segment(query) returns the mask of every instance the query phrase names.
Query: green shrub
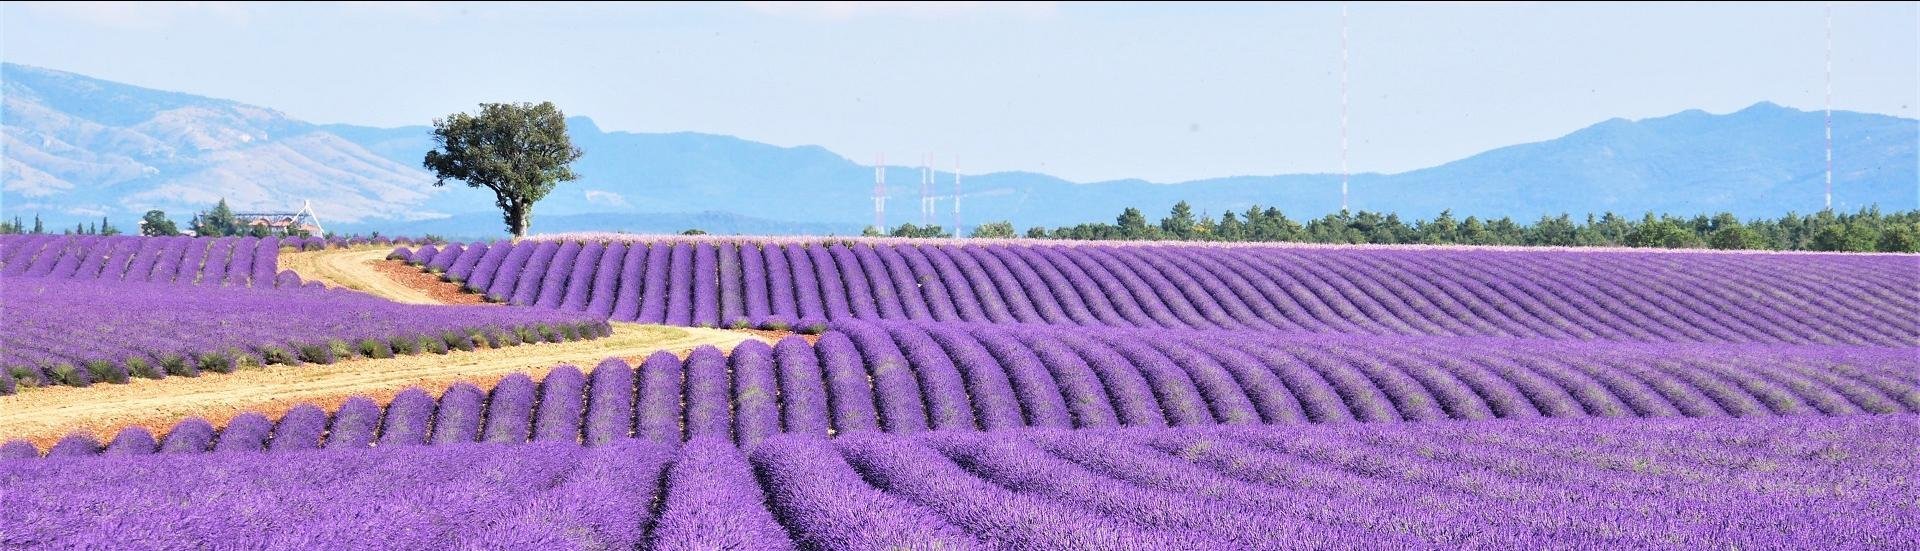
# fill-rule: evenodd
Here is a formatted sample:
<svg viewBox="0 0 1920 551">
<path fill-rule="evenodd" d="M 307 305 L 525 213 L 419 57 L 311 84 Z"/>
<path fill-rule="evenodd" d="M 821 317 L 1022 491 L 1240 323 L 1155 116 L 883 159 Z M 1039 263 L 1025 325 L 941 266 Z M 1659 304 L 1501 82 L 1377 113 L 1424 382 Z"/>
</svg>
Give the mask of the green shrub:
<svg viewBox="0 0 1920 551">
<path fill-rule="evenodd" d="M 6 366 L 18 385 L 31 386 L 38 386 L 41 381 L 41 374 L 37 369 L 30 366 L 18 365 Z"/>
<path fill-rule="evenodd" d="M 200 355 L 197 361 L 199 370 L 204 372 L 227 373 L 233 372 L 236 367 L 233 354 L 229 352 L 213 352 Z"/>
<path fill-rule="evenodd" d="M 355 356 L 355 348 L 346 341 L 338 339 L 329 340 L 327 345 L 331 350 L 332 356 L 337 359 L 346 359 Z"/>
<path fill-rule="evenodd" d="M 159 379 L 164 378 L 165 372 L 158 369 L 144 358 L 136 357 L 125 359 L 124 365 L 131 376 L 140 377 L 150 379 Z"/>
<path fill-rule="evenodd" d="M 358 348 L 359 353 L 363 356 L 369 358 L 390 358 L 394 355 L 391 347 L 386 343 L 377 339 L 368 338 L 361 341 Z"/>
<path fill-rule="evenodd" d="M 172 376 L 185 376 L 190 377 L 198 375 L 198 371 L 194 365 L 189 364 L 186 357 L 180 354 L 169 354 L 162 356 L 159 360 L 159 365 L 164 369 L 166 373 Z"/>
<path fill-rule="evenodd" d="M 392 338 L 392 347 L 396 355 L 403 354 L 411 355 L 421 353 L 420 338 L 412 336 L 397 336 Z"/>
<path fill-rule="evenodd" d="M 432 336 L 422 336 L 418 338 L 419 348 L 422 350 L 443 355 L 449 353 L 449 348 L 444 339 Z"/>
<path fill-rule="evenodd" d="M 285 348 L 280 346 L 265 346 L 260 349 L 262 364 L 298 365 L 299 359 L 291 352 Z"/>
<path fill-rule="evenodd" d="M 123 384 L 129 381 L 128 373 L 124 371 L 118 366 L 109 361 L 101 360 L 92 360 L 85 363 L 85 367 L 90 374 L 93 381 Z"/>
<path fill-rule="evenodd" d="M 61 362 L 48 367 L 47 372 L 56 383 L 79 387 L 90 386 L 91 380 L 86 371 L 69 363 Z"/>
</svg>

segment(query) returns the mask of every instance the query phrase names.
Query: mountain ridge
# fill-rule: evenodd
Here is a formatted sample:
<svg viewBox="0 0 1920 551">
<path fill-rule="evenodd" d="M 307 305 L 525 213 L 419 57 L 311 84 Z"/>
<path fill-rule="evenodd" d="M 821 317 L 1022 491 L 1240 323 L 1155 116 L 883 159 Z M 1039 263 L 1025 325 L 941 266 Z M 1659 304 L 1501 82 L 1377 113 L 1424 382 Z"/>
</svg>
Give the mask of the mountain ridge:
<svg viewBox="0 0 1920 551">
<path fill-rule="evenodd" d="M 10 63 L 0 70 L 6 153 L 0 208 L 9 217 L 41 212 L 81 219 L 108 215 L 125 220 L 150 207 L 185 213 L 222 197 L 248 208 L 290 208 L 312 198 L 325 220 L 395 232 L 425 220 L 468 220 L 492 210 L 492 196 L 457 184 L 436 188 L 418 160 L 432 146 L 427 125 L 389 128 L 301 122 L 273 109 L 196 95 L 156 90 Z M 1395 173 L 1352 174 L 1351 207 L 1423 218 L 1446 209 L 1463 216 L 1531 218 L 1563 212 L 1733 212 L 1745 218 L 1817 210 L 1824 188 L 1823 115 L 1762 102 L 1722 116 L 1695 109 L 1635 120 L 1614 117 L 1552 139 L 1501 147 L 1437 166 Z M 872 169 L 818 145 L 778 146 L 726 135 L 691 132 L 650 133 L 603 130 L 588 117 L 569 117 L 569 132 L 586 154 L 575 166 L 583 179 L 563 185 L 539 205 L 540 215 L 609 221 L 620 215 L 663 217 L 811 231 L 859 227 L 872 221 Z M 1078 183 L 1035 171 L 965 174 L 964 221 L 1011 220 L 1021 228 L 1108 220 L 1126 206 L 1158 211 L 1182 199 L 1211 214 L 1261 203 L 1299 216 L 1316 216 L 1339 208 L 1339 174 L 1236 175 L 1170 183 L 1131 179 Z M 1835 111 L 1835 206 L 1844 210 L 1876 203 L 1886 209 L 1919 209 L 1920 121 L 1876 114 Z M 890 186 L 887 221 L 921 223 L 916 185 Z M 934 224 L 952 226 L 953 174 L 937 171 Z M 889 182 L 918 182 L 918 168 L 888 167 Z M 465 234 L 498 233 L 493 224 Z"/>
</svg>

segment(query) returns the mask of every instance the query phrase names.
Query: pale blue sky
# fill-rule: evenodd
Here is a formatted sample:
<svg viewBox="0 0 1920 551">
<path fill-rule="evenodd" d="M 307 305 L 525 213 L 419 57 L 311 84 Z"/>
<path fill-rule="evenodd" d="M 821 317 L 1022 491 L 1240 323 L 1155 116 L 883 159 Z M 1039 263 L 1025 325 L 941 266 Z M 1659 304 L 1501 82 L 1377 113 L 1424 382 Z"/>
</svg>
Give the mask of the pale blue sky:
<svg viewBox="0 0 1920 551">
<path fill-rule="evenodd" d="M 957 153 L 965 171 L 1034 170 L 1082 181 L 1129 177 L 1168 181 L 1231 175 L 1338 171 L 1340 4 L 1267 5 L 909 4 L 498 5 L 325 3 L 321 4 L 45 5 L 8 2 L 2 9 L 4 60 L 272 107 L 309 122 L 391 126 L 416 124 L 487 101 L 549 100 L 612 131 L 709 131 L 782 145 L 819 144 L 864 163 L 878 153 L 903 161 L 933 150 L 944 168 Z M 1807 110 L 1823 106 L 1824 19 L 1822 3 L 1745 5 L 1503 4 L 1351 4 L 1351 161 L 1354 171 L 1396 172 L 1442 163 L 1494 147 L 1548 139 L 1611 117 L 1645 118 L 1696 107 L 1723 114 L 1764 99 Z M 1835 4 L 1835 107 L 1914 118 L 1920 57 L 1920 11 L 1907 3 Z"/>
</svg>

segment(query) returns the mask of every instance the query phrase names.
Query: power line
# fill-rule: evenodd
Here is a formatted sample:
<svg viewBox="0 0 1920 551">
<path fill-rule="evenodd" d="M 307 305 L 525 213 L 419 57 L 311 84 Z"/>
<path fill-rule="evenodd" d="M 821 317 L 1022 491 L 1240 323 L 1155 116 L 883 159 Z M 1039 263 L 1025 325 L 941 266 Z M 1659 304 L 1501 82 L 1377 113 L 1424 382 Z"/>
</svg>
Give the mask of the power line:
<svg viewBox="0 0 1920 551">
<path fill-rule="evenodd" d="M 1348 161 L 1349 155 L 1348 100 L 1349 27 L 1348 20 L 1348 7 L 1346 2 L 1342 2 L 1341 39 L 1341 169 L 1342 176 L 1341 185 L 1341 212 L 1348 211 L 1348 191 L 1350 172 Z"/>
<path fill-rule="evenodd" d="M 886 230 L 884 214 L 884 210 L 887 192 L 885 184 L 885 176 L 886 166 L 883 153 L 877 156 L 875 168 L 875 185 L 872 198 L 874 202 L 874 229 L 884 233 Z"/>
<path fill-rule="evenodd" d="M 1833 61 L 1833 47 L 1832 2 L 1828 1 L 1825 5 L 1826 39 L 1825 77 L 1826 83 L 1825 128 L 1825 152 L 1826 162 L 1825 185 L 1825 209 L 1832 210 L 1833 180 L 1833 144 L 1832 121 L 1833 91 L 1832 71 Z"/>
</svg>

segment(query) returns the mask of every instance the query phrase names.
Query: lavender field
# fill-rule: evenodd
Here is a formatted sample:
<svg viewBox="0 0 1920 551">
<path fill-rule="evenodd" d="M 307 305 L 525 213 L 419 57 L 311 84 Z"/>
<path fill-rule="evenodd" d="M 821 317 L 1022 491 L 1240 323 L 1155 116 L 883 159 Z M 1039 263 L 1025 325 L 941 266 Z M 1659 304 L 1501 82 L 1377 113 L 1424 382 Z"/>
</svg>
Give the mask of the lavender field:
<svg viewBox="0 0 1920 551">
<path fill-rule="evenodd" d="M 1019 549 L 1680 548 L 1904 549 L 1920 546 L 1920 451 L 1920 261 L 1909 255 L 1783 254 L 1277 246 L 626 237 L 403 246 L 388 256 L 505 305 L 403 306 L 346 290 L 312 288 L 274 264 L 280 244 L 242 240 L 0 238 L 7 366 L 15 384 L 73 384 L 100 369 L 123 380 L 127 359 L 222 366 L 225 356 L 309 358 L 438 352 L 518 341 L 594 337 L 620 322 L 818 332 L 543 370 L 542 374 L 236 415 L 218 425 L 197 418 L 109 435 L 76 433 L 45 449 L 12 441 L 0 453 L 0 545 L 35 546 L 760 549 L 1003 548 Z"/>
<path fill-rule="evenodd" d="M 549 240 L 395 252 L 421 265 L 442 267 L 447 278 L 504 303 L 588 311 L 617 320 L 678 325 L 779 327 L 815 320 L 929 321 L 1394 335 L 1480 336 L 1564 340 L 1795 344 L 1906 347 L 1920 346 L 1920 261 L 1909 255 L 1871 255 L 1352 247 L 1057 244 L 1051 242 L 976 244 L 956 241 L 629 237 L 619 240 Z"/>
<path fill-rule="evenodd" d="M 246 441 L 209 453 L 192 453 L 209 439 L 205 428 L 180 430 L 163 442 L 122 437 L 103 456 L 0 460 L 0 544 L 120 547 L 159 542 L 186 547 L 586 548 L 747 549 L 1018 548 L 1286 549 L 1297 548 L 1619 548 L 1904 549 L 1920 541 L 1913 441 L 1920 440 L 1920 417 L 1901 415 L 1732 420 L 1571 420 L 1009 431 L 775 437 L 747 449 L 704 437 L 679 446 L 624 438 L 588 448 L 564 441 L 503 444 L 424 442 L 416 426 L 393 431 L 404 438 L 375 438 L 369 422 L 345 422 L 346 443 L 306 451 L 259 453 L 267 429 L 249 422 Z"/>
<path fill-rule="evenodd" d="M 130 377 L 157 379 L 173 375 L 196 376 L 204 372 L 229 372 L 244 364 L 327 364 L 352 357 L 383 358 L 398 354 L 443 353 L 447 351 L 598 337 L 609 331 L 606 322 L 583 314 L 554 311 L 396 304 L 354 292 L 302 286 L 297 275 L 287 272 L 276 278 L 277 287 L 187 287 L 141 282 L 109 282 L 93 279 L 9 277 L 0 288 L 0 301 L 7 303 L 0 320 L 7 329 L 0 337 L 0 395 L 12 394 L 18 386 L 87 385 L 97 382 L 126 383 Z"/>
</svg>

